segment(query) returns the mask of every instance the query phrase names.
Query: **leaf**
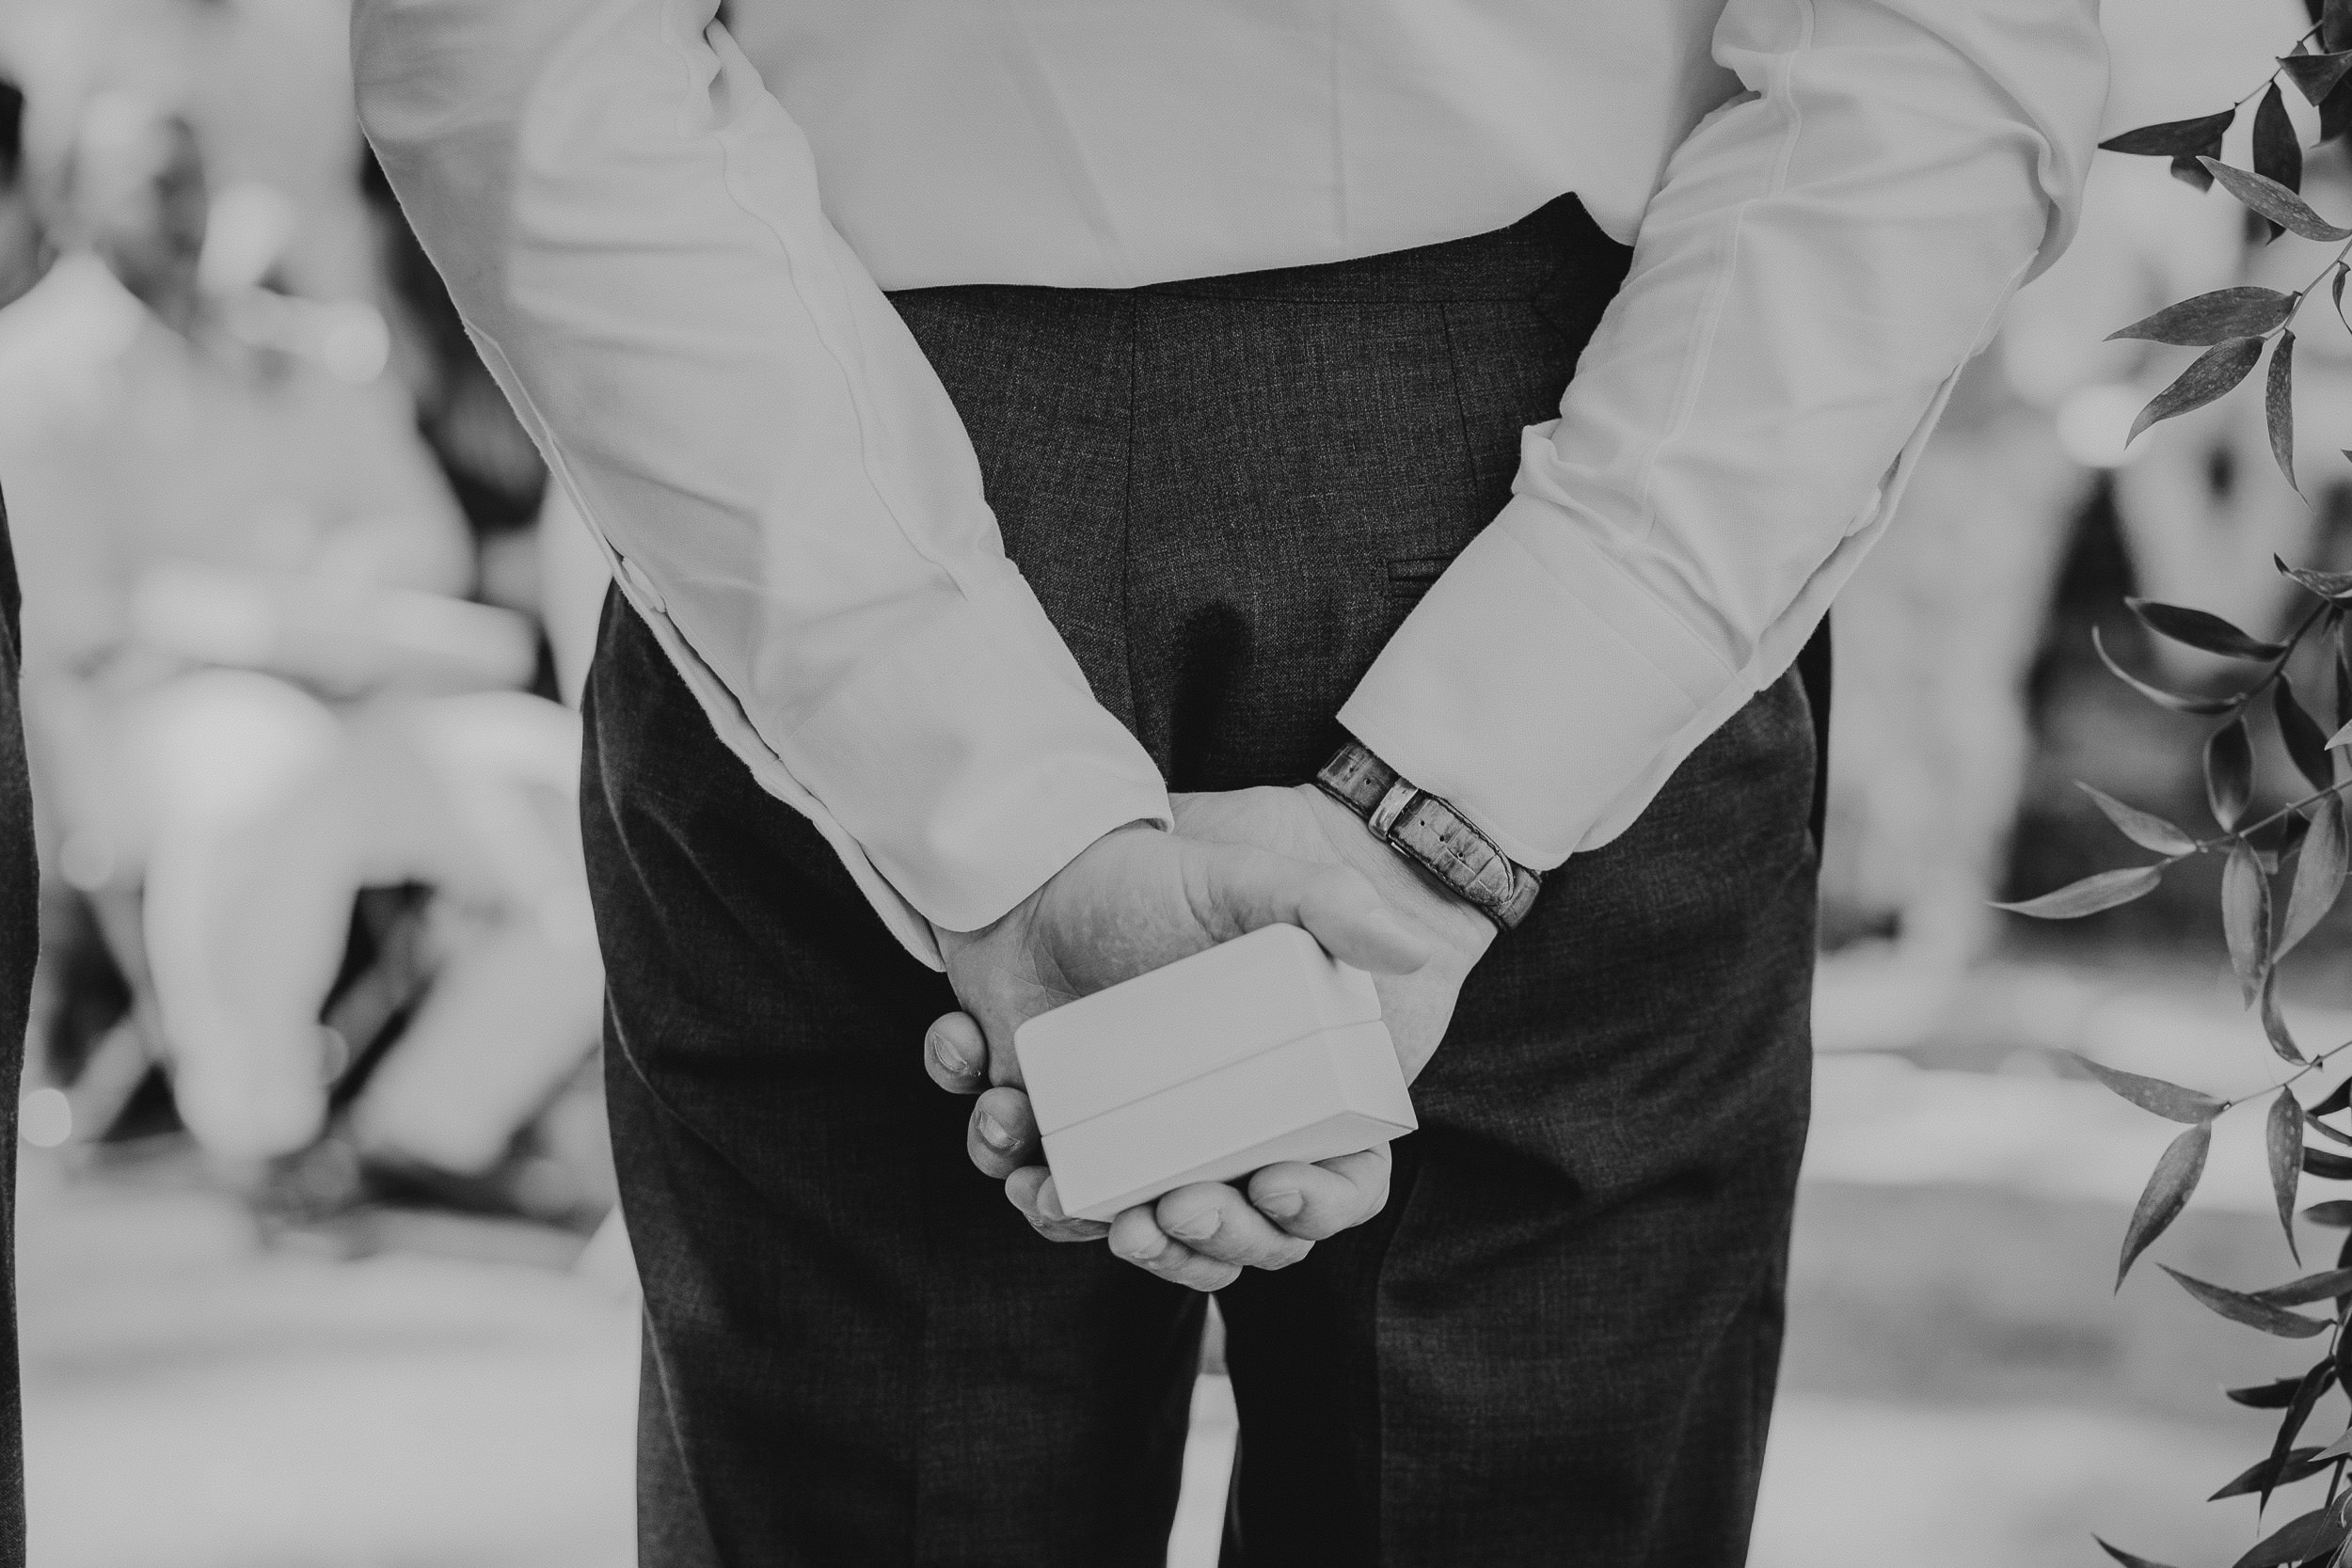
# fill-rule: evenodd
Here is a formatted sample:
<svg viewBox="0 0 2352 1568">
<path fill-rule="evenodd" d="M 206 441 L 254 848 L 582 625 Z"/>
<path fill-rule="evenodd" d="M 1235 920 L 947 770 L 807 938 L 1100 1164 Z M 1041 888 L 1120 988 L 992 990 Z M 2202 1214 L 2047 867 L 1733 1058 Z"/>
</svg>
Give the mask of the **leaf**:
<svg viewBox="0 0 2352 1568">
<path fill-rule="evenodd" d="M 2258 1300 L 2249 1295 L 2210 1284 L 2162 1264 L 2158 1265 L 2201 1304 L 2224 1318 L 2283 1338 L 2308 1338 L 2326 1332 L 2331 1324 Z"/>
<path fill-rule="evenodd" d="M 2299 811 L 2290 811 L 2269 826 L 2268 858 L 2265 861 L 2265 871 L 2273 874 L 2301 846 L 2308 834 L 2310 822 Z M 2254 836 L 2253 831 L 2249 830 L 2248 836 L 2250 842 Z M 2257 848 L 2266 847 L 2258 844 Z"/>
<path fill-rule="evenodd" d="M 2332 1141 L 2352 1148 L 2352 1132 L 2340 1131 L 2324 1121 L 2312 1118 L 2307 1107 L 2306 1114 L 2306 1132 L 2316 1132 Z"/>
<path fill-rule="evenodd" d="M 2067 1053 L 2108 1089 L 2138 1107 L 2173 1121 L 2193 1124 L 2209 1120 L 2227 1108 L 2222 1101 L 2203 1093 L 2161 1080 L 2107 1067 L 2077 1053 Z"/>
<path fill-rule="evenodd" d="M 2220 656 L 2258 661 L 2276 660 L 2288 652 L 2288 645 L 2253 638 L 2222 617 L 2200 610 L 2129 596 L 2123 602 L 2143 624 L 2157 634 L 2183 644 Z"/>
<path fill-rule="evenodd" d="M 2352 44 L 2352 0 L 2326 0 L 2319 22 L 2321 48 L 2328 51 L 2341 50 Z"/>
<path fill-rule="evenodd" d="M 2313 1117 L 2338 1114 L 2352 1107 L 2352 1076 L 2348 1076 L 2318 1102 L 2307 1108 L 2306 1115 Z M 2347 1214 L 2352 1214 L 2352 1208 L 2347 1208 Z"/>
<path fill-rule="evenodd" d="M 2177 712 L 2199 715 L 2216 715 L 2232 711 L 2239 698 L 2195 698 L 2179 695 L 2144 682 L 2125 671 L 2105 648 L 2101 631 L 2094 626 L 2091 635 L 2095 652 L 2110 673 L 2159 705 Z"/>
<path fill-rule="evenodd" d="M 2167 819 L 2130 806 L 2087 784 L 2078 782 L 2077 787 L 2089 796 L 2112 824 L 2136 845 L 2161 854 L 2179 856 L 2195 852 L 2196 840 Z"/>
<path fill-rule="evenodd" d="M 2252 143 L 2252 163 L 2255 173 L 2291 192 L 2299 191 L 2303 162 L 2300 142 L 2286 112 L 2280 89 L 2275 80 L 2267 86 L 2255 117 Z M 2275 226 L 2269 232 L 2274 239 L 2279 230 Z"/>
<path fill-rule="evenodd" d="M 2333 782 L 2333 769 L 2328 755 L 2327 734 L 2296 697 L 2289 678 L 2282 673 L 2278 676 L 2273 692 L 2273 709 L 2282 740 L 2292 761 L 2315 790 L 2328 789 Z"/>
<path fill-rule="evenodd" d="M 2142 866 L 2098 873 L 2038 897 L 2017 902 L 1995 902 L 1994 908 L 2039 919 L 2065 919 L 2079 918 L 2133 901 L 2153 890 L 2161 881 L 2162 866 Z"/>
<path fill-rule="evenodd" d="M 2352 83 L 2339 83 L 2321 104 L 2319 135 L 2322 142 L 2336 139 L 2352 127 Z"/>
<path fill-rule="evenodd" d="M 2273 348 L 2265 381 L 2265 421 L 2274 461 L 2291 487 L 2301 493 L 2294 470 L 2294 446 L 2292 392 L 2292 360 L 2295 338 L 2291 329 L 2282 331 Z"/>
<path fill-rule="evenodd" d="M 2293 1307 L 2305 1305 L 2352 1292 L 2352 1268 L 2337 1268 L 2307 1275 L 2283 1285 L 2252 1293 L 2256 1298 L 2279 1307 Z"/>
<path fill-rule="evenodd" d="M 2177 1218 L 2196 1188 L 2210 1150 L 2212 1124 L 2208 1121 L 2197 1123 L 2177 1136 L 2161 1155 L 2127 1225 L 2120 1257 L 2116 1289 L 2120 1287 L 2136 1259 Z M 2265 1311 L 2278 1311 L 2265 1304 L 2259 1304 Z"/>
<path fill-rule="evenodd" d="M 2300 1376 L 2277 1379 L 2271 1383 L 2224 1390 L 2226 1397 L 2244 1406 L 2259 1409 L 2284 1409 L 2290 1404 L 2302 1381 Z"/>
<path fill-rule="evenodd" d="M 2286 1018 L 2280 1013 L 2280 972 L 2274 965 L 2263 978 L 2263 1039 L 2269 1041 L 2272 1052 L 2283 1063 L 2294 1063 L 2297 1069 L 2303 1064 L 2303 1051 L 2296 1048 L 2296 1037 L 2286 1025 Z M 2294 1251 L 2295 1242 L 2288 1242 L 2289 1251 Z M 2322 1131 L 2328 1131 L 2326 1124 L 2317 1124 Z M 2345 1138 L 2345 1143 L 2352 1143 L 2352 1138 Z"/>
<path fill-rule="evenodd" d="M 2348 1528 L 2332 1505 L 2302 1514 L 2260 1543 L 2235 1561 L 2232 1568 L 2287 1568 L 2331 1550 L 2344 1540 Z"/>
<path fill-rule="evenodd" d="M 2352 857 L 2348 857 L 2344 805 L 2340 797 L 2330 796 L 2316 803 L 2297 862 L 2284 918 L 2278 939 L 2278 956 L 2282 957 L 2298 944 L 2326 916 L 2339 897 Z"/>
<path fill-rule="evenodd" d="M 2275 966 L 2265 973 L 2260 995 L 2260 1016 L 2267 1041 L 2281 1059 L 2295 1065 L 2303 1065 L 2305 1059 L 2294 1039 L 2276 1003 Z"/>
<path fill-rule="evenodd" d="M 2106 341 L 2148 341 L 2181 346 L 2212 346 L 2241 336 L 2264 336 L 2289 319 L 2299 296 L 2250 285 L 2210 292 L 2175 304 L 2109 334 Z"/>
<path fill-rule="evenodd" d="M 2217 823 L 2225 830 L 2234 828 L 2250 799 L 2252 780 L 2252 753 L 2247 727 L 2241 717 L 2217 729 L 2207 739 L 2203 761 L 2210 808 Z"/>
<path fill-rule="evenodd" d="M 2282 71 L 2310 103 L 2317 107 L 2352 67 L 2352 51 L 2339 51 L 2331 53 L 2279 57 Z"/>
<path fill-rule="evenodd" d="M 2266 1456 L 2211 1496 L 2210 1502 L 2261 1491 L 2266 1494 L 2278 1486 L 2289 1484 L 2316 1473 L 2326 1465 L 2314 1463 L 2321 1451 L 2315 1445 L 2291 1449 L 2285 1456 Z M 2300 1379 L 2283 1380 L 2290 1399 Z"/>
<path fill-rule="evenodd" d="M 2352 275 L 2352 266 L 2340 260 L 2335 266 L 2331 282 L 2331 302 L 2340 321 L 2348 331 L 2352 331 L 2352 320 L 2345 316 L 2343 302 L 2345 282 L 2348 275 Z"/>
<path fill-rule="evenodd" d="M 2303 846 L 2303 840 L 2312 836 L 2312 819 L 2297 811 L 2290 811 L 2270 827 L 2270 865 L 2262 869 L 2275 872 L 2291 860 Z"/>
<path fill-rule="evenodd" d="M 2277 570 L 2315 594 L 2324 598 L 2340 600 L 2352 596 L 2352 573 L 2329 573 L 2288 565 L 2280 557 L 2274 554 L 2274 564 Z"/>
<path fill-rule="evenodd" d="M 2352 1180 L 2352 1158 L 2335 1155 L 2315 1148 L 2306 1148 L 2303 1152 L 2303 1167 L 2306 1174 L 2327 1180 Z"/>
<path fill-rule="evenodd" d="M 2265 1132 L 2269 1171 L 2280 1220 L 2287 1238 L 2292 1255 L 2299 1262 L 2293 1224 L 2303 1145 L 2303 1113 L 2291 1089 L 2281 1087 L 2266 1117 Z M 2265 1294 L 2277 1305 L 2295 1305 L 2298 1303 L 2280 1300 L 2275 1294 Z"/>
<path fill-rule="evenodd" d="M 2102 150 L 2135 155 L 2180 155 L 2193 152 L 2220 138 L 2231 126 L 2236 113 L 2233 109 L 2199 118 L 2148 125 L 2125 132 L 2098 144 Z"/>
<path fill-rule="evenodd" d="M 2336 1375 L 2332 1355 L 2328 1355 L 2315 1362 L 2299 1380 L 2296 1393 L 2282 1416 L 2270 1454 L 2275 1468 L 2273 1481 L 2260 1487 L 2258 1509 L 2266 1510 L 2271 1492 L 2277 1483 L 2276 1471 L 2282 1471 L 2294 1443 L 2319 1400 L 2334 1381 Z"/>
<path fill-rule="evenodd" d="M 2330 1200 L 2311 1206 L 2303 1212 L 2303 1218 L 2309 1222 L 2330 1227 L 2352 1229 L 2352 1200 Z M 2307 1116 L 2316 1114 L 2316 1107 L 2307 1111 Z"/>
<path fill-rule="evenodd" d="M 2239 980 L 2244 1001 L 2250 1006 L 2259 994 L 2269 963 L 2270 887 L 2253 850 L 2242 843 L 2233 847 L 2224 869 L 2221 893 L 2223 924 L 2233 972 Z"/>
<path fill-rule="evenodd" d="M 2168 1568 L 2168 1566 L 2120 1549 L 2094 1535 L 2094 1542 L 2123 1568 Z"/>
<path fill-rule="evenodd" d="M 2214 182 L 2202 161 L 2205 156 L 2219 157 L 2223 145 L 2217 141 L 2190 152 L 2171 158 L 2169 168 L 2171 177 L 2191 186 L 2201 194 L 2210 190 Z"/>
<path fill-rule="evenodd" d="M 2352 619 L 2337 616 L 2334 629 L 2335 721 L 2340 726 L 2352 721 Z"/>
<path fill-rule="evenodd" d="M 2352 239 L 2352 230 L 2340 229 L 2324 221 L 2299 196 L 2278 181 L 2233 167 L 2215 158 L 2201 156 L 2199 160 L 2230 194 L 2249 209 L 2307 239 L 2332 242 Z"/>
<path fill-rule="evenodd" d="M 2261 356 L 2264 340 L 2258 337 L 2230 339 L 2206 350 L 2138 413 L 2127 436 L 2127 444 L 2153 424 L 2205 405 L 2226 394 L 2249 374 Z"/>
</svg>

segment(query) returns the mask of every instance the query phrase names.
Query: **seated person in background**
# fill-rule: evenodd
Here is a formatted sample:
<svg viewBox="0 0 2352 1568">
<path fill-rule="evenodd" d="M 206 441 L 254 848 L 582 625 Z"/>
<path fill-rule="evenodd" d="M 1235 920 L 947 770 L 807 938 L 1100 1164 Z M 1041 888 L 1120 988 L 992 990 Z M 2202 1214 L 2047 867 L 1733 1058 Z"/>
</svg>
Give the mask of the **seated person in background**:
<svg viewBox="0 0 2352 1568">
<path fill-rule="evenodd" d="M 601 983 L 575 824 L 578 723 L 559 706 L 514 690 L 532 675 L 535 645 L 522 618 L 463 600 L 473 572 L 464 526 L 396 391 L 379 378 L 358 385 L 237 333 L 234 311 L 202 286 L 208 200 L 202 159 L 186 125 L 138 102 L 109 95 L 84 115 L 64 184 L 69 255 L 0 321 L 0 471 L 8 472 L 26 587 L 26 686 L 49 863 L 69 880 L 103 897 L 143 889 L 140 931 L 181 1117 L 209 1152 L 247 1163 L 298 1151 L 320 1135 L 342 1046 L 318 1022 L 342 959 L 354 894 L 364 885 L 421 881 L 435 888 L 445 941 L 430 996 L 352 1113 L 362 1152 L 469 1175 L 486 1167 L 596 1043 Z"/>
</svg>

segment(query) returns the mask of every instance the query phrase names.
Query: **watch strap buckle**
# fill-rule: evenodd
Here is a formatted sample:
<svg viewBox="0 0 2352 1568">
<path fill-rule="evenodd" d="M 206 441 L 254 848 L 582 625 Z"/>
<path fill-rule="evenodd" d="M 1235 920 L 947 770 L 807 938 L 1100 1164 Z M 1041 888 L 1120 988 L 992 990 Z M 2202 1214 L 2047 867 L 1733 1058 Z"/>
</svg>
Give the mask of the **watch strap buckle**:
<svg viewBox="0 0 2352 1568">
<path fill-rule="evenodd" d="M 1540 875 L 1511 861 L 1487 834 L 1443 800 L 1410 784 L 1359 742 L 1350 741 L 1315 776 L 1318 786 L 1360 815 L 1375 836 L 1508 931 L 1523 920 L 1540 888 Z"/>
</svg>

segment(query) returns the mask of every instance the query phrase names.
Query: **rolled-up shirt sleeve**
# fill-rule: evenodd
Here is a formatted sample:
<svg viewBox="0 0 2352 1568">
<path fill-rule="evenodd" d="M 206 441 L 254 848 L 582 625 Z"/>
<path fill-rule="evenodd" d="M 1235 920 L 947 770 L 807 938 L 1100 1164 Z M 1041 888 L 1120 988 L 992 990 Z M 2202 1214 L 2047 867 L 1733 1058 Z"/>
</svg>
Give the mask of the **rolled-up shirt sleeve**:
<svg viewBox="0 0 2352 1568">
<path fill-rule="evenodd" d="M 1713 37 L 1714 56 L 1746 89 L 1704 119 L 1677 150 L 1640 226 L 1629 275 L 1584 353 L 1556 421 L 1527 430 L 1512 500 L 1438 580 L 1342 708 L 1341 722 L 1406 777 L 1452 801 L 1523 864 L 1549 868 L 1625 831 L 1697 744 L 1788 668 L 1889 515 L 1960 369 L 1990 339 L 2014 289 L 2061 250 L 2073 230 L 2106 82 L 2095 0 L 1731 0 Z"/>
<path fill-rule="evenodd" d="M 814 819 L 909 950 L 936 964 L 932 928 L 971 929 L 999 916 L 1104 832 L 1131 821 L 1169 819 L 1166 788 L 1147 752 L 1104 707 L 1002 546 L 963 424 L 914 341 L 823 212 L 807 142 L 701 0 L 358 0 L 352 42 L 362 122 L 394 188 L 496 376 L 609 556 L 622 591 L 652 627 L 723 738 L 769 791 Z"/>
</svg>

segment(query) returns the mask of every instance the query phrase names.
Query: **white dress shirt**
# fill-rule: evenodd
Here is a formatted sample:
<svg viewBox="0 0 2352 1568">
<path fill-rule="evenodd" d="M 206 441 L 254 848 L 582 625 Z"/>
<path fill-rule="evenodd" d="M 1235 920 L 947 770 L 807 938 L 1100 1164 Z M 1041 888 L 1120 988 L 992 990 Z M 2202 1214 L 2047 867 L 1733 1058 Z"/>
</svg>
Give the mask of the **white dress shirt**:
<svg viewBox="0 0 2352 1568">
<path fill-rule="evenodd" d="M 2073 225 L 2106 86 L 2095 0 L 736 0 L 731 38 L 707 0 L 357 0 L 354 46 L 362 123 L 490 364 L 718 732 L 771 792 L 812 816 L 909 949 L 936 963 L 932 928 L 971 929 L 1007 911 L 1106 830 L 1169 814 L 1162 779 L 1137 743 L 1101 707 L 1002 545 L 959 416 L 881 290 L 973 281 L 1104 288 L 1338 260 L 1486 232 L 1571 191 L 1635 256 L 1554 420 L 1527 430 L 1513 499 L 1429 591 L 1341 711 L 1340 721 L 1409 780 L 1450 800 L 1523 863 L 1545 869 L 1625 830 L 1697 743 L 1788 667 L 1886 516 L 1962 363 L 1987 342 L 2012 291 L 2063 246 Z"/>
</svg>

